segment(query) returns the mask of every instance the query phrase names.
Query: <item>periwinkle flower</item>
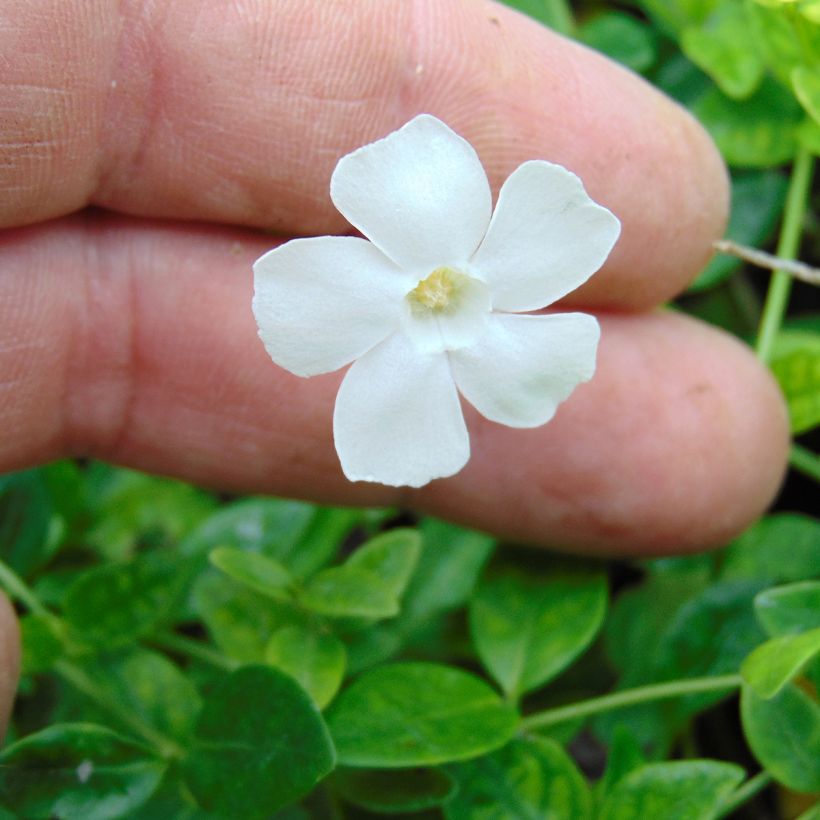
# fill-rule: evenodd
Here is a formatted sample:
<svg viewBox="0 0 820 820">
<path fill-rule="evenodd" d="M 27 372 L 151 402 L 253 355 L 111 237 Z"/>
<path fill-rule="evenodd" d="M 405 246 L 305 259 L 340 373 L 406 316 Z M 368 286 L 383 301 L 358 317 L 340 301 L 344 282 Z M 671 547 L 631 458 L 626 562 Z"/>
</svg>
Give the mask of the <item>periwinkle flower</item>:
<svg viewBox="0 0 820 820">
<path fill-rule="evenodd" d="M 295 239 L 269 251 L 255 263 L 254 312 L 264 346 L 275 363 L 301 377 L 331 372 L 351 363 L 337 395 L 333 423 L 335 446 L 348 479 L 417 487 L 459 471 L 469 459 L 470 445 L 458 393 L 488 419 L 513 427 L 528 428 L 545 424 L 578 384 L 593 377 L 599 333 L 597 320 L 578 312 L 531 315 L 581 285 L 602 265 L 619 235 L 620 223 L 610 211 L 589 199 L 579 178 L 561 166 L 538 160 L 519 165 L 502 186 L 494 213 L 489 182 L 474 149 L 440 120 L 422 114 L 386 137 L 342 157 L 332 175 L 330 193 L 335 206 L 367 239 L 347 236 Z"/>
</svg>

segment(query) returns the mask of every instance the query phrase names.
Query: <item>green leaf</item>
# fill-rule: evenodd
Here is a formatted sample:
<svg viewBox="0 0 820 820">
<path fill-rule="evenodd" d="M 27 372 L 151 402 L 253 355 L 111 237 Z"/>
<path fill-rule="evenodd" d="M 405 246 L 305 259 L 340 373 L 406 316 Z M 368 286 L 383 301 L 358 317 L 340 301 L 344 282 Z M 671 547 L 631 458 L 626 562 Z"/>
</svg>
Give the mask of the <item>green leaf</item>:
<svg viewBox="0 0 820 820">
<path fill-rule="evenodd" d="M 318 614 L 334 617 L 356 617 L 387 618 L 396 615 L 399 611 L 399 604 L 389 585 L 373 572 L 355 566 L 345 565 L 324 570 L 309 579 L 298 595 L 298 601 L 301 606 Z"/>
<path fill-rule="evenodd" d="M 820 78 L 816 67 L 798 66 L 791 71 L 791 81 L 796 97 L 815 122 L 820 123 Z"/>
<path fill-rule="evenodd" d="M 152 758 L 146 748 L 104 727 L 91 724 L 56 724 L 16 742 L 0 753 L 0 800 L 14 808 L 19 817 L 56 817 L 68 820 L 103 820 L 126 816 L 149 798 L 160 782 L 165 769 L 165 763 Z"/>
<path fill-rule="evenodd" d="M 639 744 L 633 733 L 626 726 L 618 725 L 615 729 L 608 751 L 606 768 L 603 777 L 599 782 L 600 794 L 604 797 L 610 793 L 613 789 L 626 775 L 644 765 L 646 761 Z"/>
<path fill-rule="evenodd" d="M 745 736 L 756 758 L 775 779 L 796 791 L 803 792 L 820 791 L 820 706 L 794 684 L 788 684 L 771 699 L 760 698 L 751 686 L 744 685 L 741 696 L 741 715 Z"/>
<path fill-rule="evenodd" d="M 517 730 L 518 715 L 513 707 L 503 702 L 484 681 L 459 669 L 428 663 L 399 663 L 378 667 L 363 674 L 336 699 L 329 709 L 328 722 L 341 764 L 356 767 L 393 768 L 433 765 L 477 756 L 504 745 Z"/>
<path fill-rule="evenodd" d="M 755 598 L 756 615 L 768 634 L 773 637 L 802 632 L 820 626 L 820 581 L 807 581 L 769 589 L 762 592 Z"/>
<path fill-rule="evenodd" d="M 636 596 L 637 606 L 632 613 L 639 623 L 642 616 L 655 625 L 653 629 L 636 629 L 631 648 L 633 663 L 626 665 L 617 686 L 618 690 L 658 682 L 734 673 L 748 654 L 766 639 L 754 615 L 753 600 L 761 585 L 760 581 L 714 583 L 675 608 L 660 602 L 661 616 L 651 611 L 658 599 Z M 670 743 L 692 715 L 710 706 L 732 693 L 727 691 L 690 695 L 672 700 L 638 705 L 605 713 L 595 719 L 595 729 L 605 738 L 610 737 L 618 724 L 629 728 L 643 746 L 649 747 L 653 754 L 666 754 Z M 667 584 L 671 597 L 682 591 Z"/>
<path fill-rule="evenodd" d="M 427 768 L 383 770 L 350 769 L 341 768 L 332 775 L 332 784 L 346 801 L 374 812 L 386 814 L 404 813 L 422 811 L 440 806 L 455 790 L 455 782 L 443 769 Z"/>
<path fill-rule="evenodd" d="M 100 656 L 88 662 L 84 667 L 85 671 L 121 705 L 134 715 L 161 732 L 176 738 L 187 739 L 191 733 L 201 705 L 200 697 L 192 682 L 167 658 L 155 652 L 140 648 L 133 648 L 127 651 Z"/>
<path fill-rule="evenodd" d="M 178 599 L 182 580 L 178 559 L 155 550 L 140 555 L 128 562 L 102 565 L 86 572 L 77 578 L 67 590 L 64 603 L 64 616 L 71 628 L 84 642 L 109 649 L 128 644 L 136 638 L 147 634 L 161 622 L 169 618 Z"/>
<path fill-rule="evenodd" d="M 792 96 L 773 80 L 765 78 L 754 95 L 742 101 L 731 100 L 716 89 L 711 89 L 699 98 L 693 107 L 693 111 L 713 137 L 727 162 L 732 166 L 768 167 L 788 162 L 795 154 L 797 143 L 796 130 L 802 116 L 800 108 Z"/>
<path fill-rule="evenodd" d="M 794 67 L 804 61 L 800 41 L 796 34 L 791 16 L 783 13 L 783 8 L 766 8 L 758 2 L 746 3 L 747 11 L 751 25 L 752 40 L 750 46 L 759 52 L 767 65 L 782 84 L 788 87 L 790 80 L 790 74 Z"/>
<path fill-rule="evenodd" d="M 277 600 L 288 600 L 291 596 L 290 588 L 294 581 L 287 569 L 278 562 L 262 554 L 246 552 L 239 549 L 228 547 L 221 547 L 209 552 L 209 562 L 234 580 L 262 594 Z"/>
<path fill-rule="evenodd" d="M 687 26 L 704 23 L 721 0 L 641 0 L 640 6 L 651 16 L 655 24 L 672 36 Z"/>
<path fill-rule="evenodd" d="M 123 560 L 134 555 L 138 544 L 173 545 L 200 523 L 215 507 L 215 498 L 183 482 L 146 475 L 135 471 L 112 467 L 99 463 L 93 463 L 88 470 L 88 484 L 93 524 L 83 535 L 83 542 L 92 546 L 104 557 L 110 560 Z"/>
<path fill-rule="evenodd" d="M 637 72 L 644 72 L 653 65 L 657 57 L 657 43 L 655 33 L 652 28 L 630 15 L 619 11 L 603 11 L 585 22 L 579 29 L 578 38 L 587 45 L 607 55 Z"/>
<path fill-rule="evenodd" d="M 6 563 L 20 576 L 29 577 L 49 560 L 53 552 L 53 545 L 49 537 L 53 508 L 51 497 L 41 475 L 36 469 L 4 477 L 0 486 L 0 559 Z"/>
<path fill-rule="evenodd" d="M 346 566 L 363 569 L 379 577 L 393 596 L 400 598 L 404 592 L 417 565 L 422 547 L 421 536 L 417 530 L 408 528 L 400 528 L 388 531 L 371 539 L 357 549 L 347 561 Z"/>
<path fill-rule="evenodd" d="M 736 765 L 708 760 L 689 760 L 649 764 L 630 773 L 617 784 L 602 806 L 598 820 L 635 820 L 639 818 L 664 818 L 668 820 L 709 820 L 714 817 L 724 801 L 744 779 L 744 771 Z"/>
<path fill-rule="evenodd" d="M 769 584 L 797 581 L 817 576 L 820 568 L 820 521 L 809 516 L 791 513 L 781 513 L 765 517 L 736 539 L 723 553 L 723 562 L 720 572 L 721 579 L 758 579 Z"/>
<path fill-rule="evenodd" d="M 695 64 L 712 77 L 723 93 L 735 99 L 747 98 L 759 85 L 764 75 L 764 65 L 756 49 L 749 46 L 751 24 L 744 5 L 739 3 L 722 3 L 701 26 L 688 27 L 682 32 L 681 43 L 683 51 Z"/>
<path fill-rule="evenodd" d="M 224 506 L 210 517 L 179 546 L 184 555 L 204 556 L 215 547 L 232 547 L 247 552 L 261 553 L 281 563 L 298 579 L 307 577 L 330 560 L 335 554 L 341 541 L 353 527 L 364 519 L 365 511 L 317 507 L 303 502 L 249 498 Z"/>
<path fill-rule="evenodd" d="M 820 652 L 820 627 L 803 633 L 787 635 L 770 640 L 755 649 L 747 658 L 741 666 L 741 674 L 759 697 L 766 699 L 773 697 L 802 670 L 807 663 Z"/>
<path fill-rule="evenodd" d="M 445 807 L 446 820 L 507 820 L 511 818 L 537 818 L 541 820 L 582 820 L 591 816 L 592 802 L 588 786 L 572 761 L 558 744 L 550 740 L 535 737 L 521 740 L 515 740 L 492 754 L 450 767 L 460 787 Z"/>
<path fill-rule="evenodd" d="M 793 330 L 782 332 L 772 358 L 771 367 L 785 397 L 789 411 L 792 433 L 797 434 L 804 433 L 820 423 L 820 337 L 813 333 Z"/>
<path fill-rule="evenodd" d="M 229 658 L 244 663 L 260 663 L 264 661 L 267 642 L 275 630 L 289 624 L 300 622 L 301 615 L 284 605 L 237 584 L 226 577 L 215 573 L 201 576 L 192 589 L 193 609 L 204 622 L 214 642 Z"/>
<path fill-rule="evenodd" d="M 586 571 L 564 571 L 541 577 L 525 577 L 519 574 L 508 573 L 482 583 L 471 602 L 469 613 L 472 638 L 481 660 L 506 693 L 516 696 L 535 689 L 561 672 L 589 645 L 602 624 L 607 604 L 607 584 L 604 574 Z"/>
<path fill-rule="evenodd" d="M 435 614 L 459 608 L 468 600 L 484 566 L 494 549 L 495 541 L 489 536 L 468 530 L 435 519 L 425 518 L 420 527 L 423 543 L 423 549 L 418 566 L 403 598 L 403 615 L 409 621 L 417 623 Z"/>
<path fill-rule="evenodd" d="M 768 169 L 763 171 L 734 172 L 732 176 L 732 197 L 729 224 L 725 235 L 739 244 L 755 247 L 763 245 L 772 233 L 783 210 L 788 182 L 783 174 L 775 170 Z M 742 261 L 728 254 L 718 254 L 713 257 L 707 266 L 688 289 L 690 293 L 699 292 L 716 286 L 742 265 Z"/>
<path fill-rule="evenodd" d="M 185 777 L 191 791 L 205 809 L 218 815 L 245 819 L 268 817 L 277 809 L 288 805 L 310 791 L 334 767 L 334 750 L 322 717 L 308 696 L 291 677 L 270 667 L 248 666 L 235 671 L 220 681 L 208 695 L 198 722 L 194 746 L 184 764 Z"/>
<path fill-rule="evenodd" d="M 27 614 L 19 620 L 21 644 L 21 671 L 22 675 L 41 673 L 50 669 L 54 662 L 60 658 L 64 652 L 62 636 L 56 632 L 56 623 L 51 620 L 38 615 Z"/>
<path fill-rule="evenodd" d="M 573 19 L 566 3 L 562 0 L 504 0 L 505 4 L 520 11 L 556 31 L 567 36 L 571 36 L 574 26 Z"/>
<path fill-rule="evenodd" d="M 267 662 L 293 677 L 311 697 L 319 709 L 323 708 L 332 700 L 342 683 L 346 662 L 346 653 L 344 645 L 336 637 L 300 626 L 287 626 L 275 632 L 266 646 L 265 658 Z"/>
<path fill-rule="evenodd" d="M 817 156 L 820 156 L 820 125 L 814 120 L 808 117 L 797 127 L 797 136 L 799 144 L 810 152 Z"/>
</svg>

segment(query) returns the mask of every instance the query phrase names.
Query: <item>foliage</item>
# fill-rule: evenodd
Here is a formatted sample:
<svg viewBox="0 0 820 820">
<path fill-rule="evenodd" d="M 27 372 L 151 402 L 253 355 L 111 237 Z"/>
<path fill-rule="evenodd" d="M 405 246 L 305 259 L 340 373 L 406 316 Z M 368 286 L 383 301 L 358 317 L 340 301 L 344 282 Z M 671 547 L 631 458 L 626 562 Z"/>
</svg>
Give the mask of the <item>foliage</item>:
<svg viewBox="0 0 820 820">
<path fill-rule="evenodd" d="M 184 484 L 98 464 L 66 461 L 0 478 L 0 581 L 20 611 L 23 648 L 21 689 L 6 747 L 0 754 L 0 816 L 31 818 L 363 817 L 384 814 L 453 820 L 536 818 L 616 820 L 650 817 L 706 819 L 727 816 L 768 787 L 785 803 L 804 794 L 806 818 L 820 816 L 809 795 L 820 792 L 820 525 L 815 509 L 776 511 L 712 555 L 604 564 L 502 547 L 486 535 L 396 511 L 338 509 L 269 498 L 222 499 Z M 741 243 L 764 247 L 780 223 L 777 252 L 785 256 L 818 246 L 817 219 L 810 215 L 812 157 L 820 152 L 820 11 L 817 0 L 640 0 L 631 4 L 568 4 L 555 0 L 517 0 L 509 4 L 627 65 L 686 105 L 712 133 L 731 169 L 733 212 L 727 235 Z M 784 318 L 790 283 L 777 273 L 762 304 L 753 274 L 732 257 L 716 257 L 703 271 L 679 306 L 755 342 L 786 395 L 794 434 L 810 447 L 820 419 L 820 318 L 815 314 Z M 820 460 L 804 446 L 795 450 L 795 465 L 819 480 Z"/>
</svg>

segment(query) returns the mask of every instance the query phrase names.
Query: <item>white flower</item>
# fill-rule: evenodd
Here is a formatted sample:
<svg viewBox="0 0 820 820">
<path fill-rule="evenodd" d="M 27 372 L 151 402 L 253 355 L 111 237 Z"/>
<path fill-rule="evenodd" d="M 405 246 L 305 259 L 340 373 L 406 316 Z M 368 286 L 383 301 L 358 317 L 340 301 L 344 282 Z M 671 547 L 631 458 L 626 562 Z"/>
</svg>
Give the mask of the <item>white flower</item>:
<svg viewBox="0 0 820 820">
<path fill-rule="evenodd" d="M 548 305 L 578 287 L 601 266 L 620 233 L 618 218 L 589 199 L 579 178 L 561 166 L 542 161 L 525 162 L 503 183 L 494 213 L 488 179 L 472 146 L 438 119 L 423 114 L 390 135 L 341 158 L 331 178 L 330 193 L 336 208 L 369 239 L 327 236 L 292 240 L 265 254 L 255 264 L 254 312 L 262 341 L 275 363 L 301 377 L 334 371 L 352 362 L 337 395 L 333 422 L 335 443 L 344 473 L 350 479 L 417 487 L 459 471 L 469 459 L 470 445 L 458 392 L 488 419 L 513 427 L 536 427 L 549 421 L 562 401 L 594 372 L 599 329 L 596 319 L 583 313 L 521 315 Z"/>
</svg>

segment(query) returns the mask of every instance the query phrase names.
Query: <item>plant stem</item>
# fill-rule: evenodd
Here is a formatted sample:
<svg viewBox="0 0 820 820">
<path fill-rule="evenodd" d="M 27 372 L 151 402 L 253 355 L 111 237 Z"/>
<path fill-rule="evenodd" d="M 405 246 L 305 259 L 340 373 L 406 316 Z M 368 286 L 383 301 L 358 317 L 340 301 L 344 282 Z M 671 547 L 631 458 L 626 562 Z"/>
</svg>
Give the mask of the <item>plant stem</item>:
<svg viewBox="0 0 820 820">
<path fill-rule="evenodd" d="M 125 707 L 100 686 L 81 668 L 66 660 L 60 660 L 55 663 L 53 668 L 58 675 L 92 700 L 99 706 L 119 720 L 152 746 L 164 759 L 181 758 L 185 755 L 184 751 L 177 743 L 137 717 L 135 713 Z"/>
<path fill-rule="evenodd" d="M 575 36 L 575 22 L 571 8 L 567 0 L 542 0 L 544 9 L 544 21 L 551 28 L 559 33 L 569 37 Z"/>
<path fill-rule="evenodd" d="M 50 621 L 57 620 L 55 615 L 46 608 L 31 588 L 4 562 L 0 560 L 0 584 L 11 598 L 22 604 L 32 613 Z"/>
<path fill-rule="evenodd" d="M 168 631 L 164 631 L 151 636 L 150 642 L 160 647 L 201 661 L 211 666 L 230 671 L 238 667 L 238 662 L 226 657 L 206 644 Z"/>
<path fill-rule="evenodd" d="M 808 149 L 800 146 L 795 158 L 785 207 L 782 227 L 777 247 L 776 256 L 786 259 L 793 259 L 798 251 L 814 164 L 813 156 Z M 764 362 L 770 362 L 774 342 L 785 315 L 793 279 L 785 271 L 778 270 L 772 274 L 764 307 L 756 344 L 757 355 Z"/>
<path fill-rule="evenodd" d="M 790 463 L 792 467 L 815 481 L 820 482 L 820 457 L 803 446 L 796 444 L 792 444 L 790 452 Z"/>
<path fill-rule="evenodd" d="M 727 816 L 733 812 L 739 807 L 751 799 L 770 784 L 772 780 L 771 776 L 768 772 L 762 771 L 746 781 L 726 799 L 720 808 L 717 817 L 719 819 Z"/>
<path fill-rule="evenodd" d="M 739 674 L 679 680 L 640 687 L 613 693 L 561 707 L 550 709 L 528 716 L 522 720 L 522 729 L 528 730 L 551 725 L 645 702 L 680 697 L 690 694 L 738 688 L 743 680 Z"/>
</svg>

